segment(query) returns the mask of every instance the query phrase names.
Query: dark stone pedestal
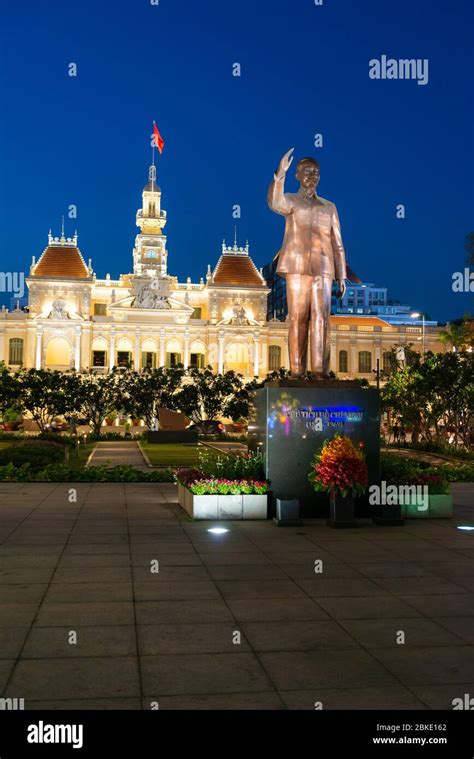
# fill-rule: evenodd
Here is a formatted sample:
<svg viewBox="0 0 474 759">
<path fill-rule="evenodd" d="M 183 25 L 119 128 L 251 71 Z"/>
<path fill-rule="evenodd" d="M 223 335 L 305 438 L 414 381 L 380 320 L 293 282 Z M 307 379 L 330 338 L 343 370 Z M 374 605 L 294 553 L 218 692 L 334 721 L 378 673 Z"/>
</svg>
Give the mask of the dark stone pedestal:
<svg viewBox="0 0 474 759">
<path fill-rule="evenodd" d="M 328 521 L 328 525 L 333 528 L 352 528 L 357 526 L 354 517 L 354 500 L 352 496 L 343 497 L 339 495 L 330 494 L 330 515 Z"/>
<path fill-rule="evenodd" d="M 325 380 L 310 383 L 303 380 L 278 380 L 267 384 L 256 392 L 256 416 L 249 426 L 249 447 L 253 450 L 260 450 L 264 456 L 266 477 L 270 480 L 274 506 L 275 499 L 299 500 L 301 508 L 300 517 L 329 517 L 329 500 L 327 494 L 315 492 L 308 478 L 314 453 L 328 439 L 339 433 L 349 436 L 356 444 L 362 444 L 368 467 L 370 484 L 378 484 L 380 480 L 380 431 L 379 394 L 376 388 L 362 388 L 358 382 L 349 381 Z M 356 516 L 374 516 L 374 511 L 367 499 L 356 499 Z"/>
<path fill-rule="evenodd" d="M 405 524 L 405 520 L 402 516 L 401 510 L 401 506 L 396 506 L 392 505 L 390 506 L 376 506 L 375 509 L 374 521 L 377 525 L 384 526 L 402 526 Z"/>
<path fill-rule="evenodd" d="M 304 523 L 299 514 L 299 502 L 296 500 L 286 500 L 276 499 L 276 516 L 273 521 L 280 527 L 302 526 Z"/>
<path fill-rule="evenodd" d="M 198 442 L 198 434 L 196 430 L 192 429 L 186 429 L 182 430 L 167 430 L 149 431 L 147 434 L 147 441 L 150 443 L 184 443 L 193 444 Z"/>
</svg>

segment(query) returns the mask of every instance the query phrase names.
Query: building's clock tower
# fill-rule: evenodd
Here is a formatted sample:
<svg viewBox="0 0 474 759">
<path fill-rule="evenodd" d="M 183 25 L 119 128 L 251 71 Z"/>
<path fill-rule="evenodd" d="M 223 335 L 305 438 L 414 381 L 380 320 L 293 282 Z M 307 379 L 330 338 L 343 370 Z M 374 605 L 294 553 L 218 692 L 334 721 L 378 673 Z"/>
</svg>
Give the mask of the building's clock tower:
<svg viewBox="0 0 474 759">
<path fill-rule="evenodd" d="M 136 222 L 141 231 L 136 237 L 133 254 L 134 274 L 155 277 L 167 277 L 167 260 L 166 237 L 162 232 L 166 222 L 166 211 L 161 210 L 160 206 L 161 200 L 161 191 L 156 182 L 156 168 L 152 164 L 149 171 L 149 179 L 142 193 L 142 208 L 137 211 Z"/>
</svg>

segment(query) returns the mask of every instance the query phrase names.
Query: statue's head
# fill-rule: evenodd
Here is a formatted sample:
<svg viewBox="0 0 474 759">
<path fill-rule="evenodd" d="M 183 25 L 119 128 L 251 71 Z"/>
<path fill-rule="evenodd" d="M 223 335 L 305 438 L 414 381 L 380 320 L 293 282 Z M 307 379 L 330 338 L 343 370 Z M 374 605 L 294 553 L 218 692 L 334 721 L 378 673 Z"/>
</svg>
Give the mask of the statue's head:
<svg viewBox="0 0 474 759">
<path fill-rule="evenodd" d="M 317 160 L 310 157 L 306 157 L 297 162 L 295 178 L 300 182 L 302 188 L 307 191 L 311 190 L 316 191 L 320 178 L 320 166 Z"/>
</svg>

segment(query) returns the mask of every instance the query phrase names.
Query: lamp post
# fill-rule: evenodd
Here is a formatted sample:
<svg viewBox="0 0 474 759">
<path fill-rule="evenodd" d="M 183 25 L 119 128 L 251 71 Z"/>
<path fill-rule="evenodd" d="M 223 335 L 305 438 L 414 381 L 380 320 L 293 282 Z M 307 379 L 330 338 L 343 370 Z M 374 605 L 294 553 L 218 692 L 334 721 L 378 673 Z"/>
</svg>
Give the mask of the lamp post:
<svg viewBox="0 0 474 759">
<path fill-rule="evenodd" d="M 380 360 L 378 357 L 376 360 L 376 368 L 371 371 L 375 374 L 376 378 L 376 386 L 378 391 L 380 388 Z"/>
<path fill-rule="evenodd" d="M 425 352 L 425 317 L 424 313 L 415 312 L 411 314 L 411 318 L 416 319 L 422 318 L 422 352 L 424 358 Z"/>
</svg>

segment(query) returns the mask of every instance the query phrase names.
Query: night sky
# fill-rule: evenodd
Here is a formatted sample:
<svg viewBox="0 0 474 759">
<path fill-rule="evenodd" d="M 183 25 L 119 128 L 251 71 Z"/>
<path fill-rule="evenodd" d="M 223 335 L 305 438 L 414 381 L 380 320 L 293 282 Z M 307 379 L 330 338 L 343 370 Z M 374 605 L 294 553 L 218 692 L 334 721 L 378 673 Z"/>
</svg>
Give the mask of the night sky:
<svg viewBox="0 0 474 759">
<path fill-rule="evenodd" d="M 321 163 L 320 193 L 338 206 L 348 261 L 362 280 L 388 286 L 391 296 L 441 321 L 456 318 L 471 307 L 473 296 L 452 293 L 451 274 L 465 267 L 464 236 L 474 228 L 472 34 L 474 14 L 468 0 L 325 0 L 320 8 L 311 0 L 162 0 L 154 7 L 149 0 L 95 0 L 4 3 L 0 11 L 0 87 L 3 105 L 0 120 L 0 271 L 28 271 L 32 254 L 38 258 L 45 246 L 49 227 L 58 235 L 69 204 L 77 204 L 78 220 L 66 220 L 66 235 L 78 228 L 80 248 L 86 261 L 89 257 L 99 278 L 131 271 L 135 221 L 151 158 L 150 135 L 154 118 L 167 144 L 157 160 L 157 177 L 168 218 L 169 273 L 197 281 L 218 258 L 223 237 L 232 242 L 236 222 L 240 245 L 249 239 L 251 253 L 258 267 L 272 259 L 281 244 L 284 222 L 266 207 L 266 189 L 281 155 L 294 145 L 297 158 L 313 154 Z M 412 80 L 370 80 L 368 60 L 382 57 L 429 59 L 429 83 L 423 86 Z M 406 205 L 406 219 L 396 219 L 396 204 Z M 242 219 L 233 221 L 232 205 L 241 204 Z M 324 147 L 314 148 L 314 133 L 323 133 Z M 292 166 L 286 190 L 297 190 Z M 77 77 L 68 76 L 68 64 L 77 63 Z M 233 63 L 241 63 L 241 77 L 232 76 Z"/>
</svg>

